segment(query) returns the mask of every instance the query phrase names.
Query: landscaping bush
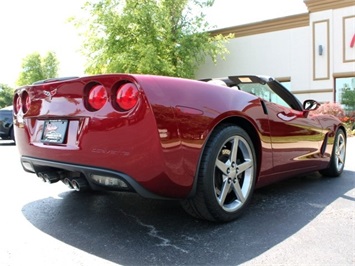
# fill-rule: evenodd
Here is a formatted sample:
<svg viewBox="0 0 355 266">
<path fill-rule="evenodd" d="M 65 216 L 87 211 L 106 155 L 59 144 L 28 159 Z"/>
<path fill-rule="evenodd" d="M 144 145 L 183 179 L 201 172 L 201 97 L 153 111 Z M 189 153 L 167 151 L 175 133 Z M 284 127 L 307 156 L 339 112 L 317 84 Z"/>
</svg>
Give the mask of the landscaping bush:
<svg viewBox="0 0 355 266">
<path fill-rule="evenodd" d="M 348 137 L 349 136 L 351 136 L 355 135 L 355 112 L 346 113 L 340 104 L 331 102 L 327 102 L 322 104 L 321 105 L 316 111 L 315 109 L 315 113 L 320 114 L 324 114 L 333 115 L 339 118 L 344 124 L 346 128 Z"/>
</svg>

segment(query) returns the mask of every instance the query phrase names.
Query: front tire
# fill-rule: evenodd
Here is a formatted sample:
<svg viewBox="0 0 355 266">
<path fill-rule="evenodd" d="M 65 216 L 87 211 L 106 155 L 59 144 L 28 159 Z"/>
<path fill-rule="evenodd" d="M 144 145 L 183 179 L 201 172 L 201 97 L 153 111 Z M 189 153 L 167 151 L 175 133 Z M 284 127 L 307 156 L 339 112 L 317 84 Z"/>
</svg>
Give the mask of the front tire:
<svg viewBox="0 0 355 266">
<path fill-rule="evenodd" d="M 195 217 L 205 219 L 212 221 L 223 222 L 234 220 L 241 214 L 250 202 L 254 188 L 256 179 L 256 159 L 254 146 L 248 134 L 240 127 L 233 125 L 225 125 L 216 129 L 212 134 L 203 152 L 198 175 L 196 195 L 193 198 L 182 201 L 183 208 L 190 214 Z"/>
<path fill-rule="evenodd" d="M 345 163 L 346 155 L 346 137 L 344 132 L 342 129 L 338 129 L 335 136 L 334 141 L 332 153 L 329 166 L 326 169 L 319 171 L 322 175 L 332 177 L 337 177 L 341 175 L 343 171 Z"/>
</svg>

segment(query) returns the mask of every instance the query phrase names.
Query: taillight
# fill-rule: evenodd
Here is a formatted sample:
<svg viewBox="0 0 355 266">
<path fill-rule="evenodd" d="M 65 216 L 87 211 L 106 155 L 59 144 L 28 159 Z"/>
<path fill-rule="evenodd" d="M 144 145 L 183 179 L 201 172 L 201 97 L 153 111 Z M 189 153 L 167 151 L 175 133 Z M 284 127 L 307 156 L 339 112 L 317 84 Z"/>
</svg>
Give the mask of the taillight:
<svg viewBox="0 0 355 266">
<path fill-rule="evenodd" d="M 22 107 L 22 103 L 21 98 L 18 94 L 16 94 L 14 100 L 14 111 L 16 115 Z"/>
<path fill-rule="evenodd" d="M 119 108 L 125 111 L 131 110 L 137 104 L 139 97 L 139 91 L 137 87 L 134 83 L 125 83 L 118 88 L 116 94 L 116 98 L 115 102 L 116 102 Z"/>
<path fill-rule="evenodd" d="M 14 104 L 14 113 L 17 114 L 21 110 L 23 114 L 26 114 L 30 108 L 31 104 L 31 100 L 29 94 L 25 91 L 20 94 L 16 94 L 14 97 L 13 106 Z"/>
<path fill-rule="evenodd" d="M 107 99 L 108 97 L 106 88 L 103 85 L 99 84 L 95 84 L 90 90 L 88 96 L 88 102 L 90 107 L 95 111 L 100 109 L 104 106 L 107 101 Z"/>
<path fill-rule="evenodd" d="M 25 91 L 22 95 L 22 109 L 24 114 L 27 113 L 30 108 L 31 102 L 29 94 L 26 92 Z"/>
</svg>

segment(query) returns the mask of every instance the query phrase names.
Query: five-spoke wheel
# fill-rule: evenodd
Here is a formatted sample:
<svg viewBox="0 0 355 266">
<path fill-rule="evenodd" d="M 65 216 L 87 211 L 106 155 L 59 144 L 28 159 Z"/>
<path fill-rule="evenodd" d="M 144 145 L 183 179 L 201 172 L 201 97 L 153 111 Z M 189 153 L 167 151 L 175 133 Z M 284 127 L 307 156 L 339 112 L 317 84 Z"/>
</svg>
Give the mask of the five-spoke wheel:
<svg viewBox="0 0 355 266">
<path fill-rule="evenodd" d="M 342 129 L 338 129 L 335 136 L 334 141 L 332 153 L 329 166 L 328 168 L 320 171 L 321 174 L 327 176 L 336 177 L 340 176 L 343 171 L 345 162 L 346 154 L 346 139 L 344 131 Z"/>
<path fill-rule="evenodd" d="M 249 202 L 254 188 L 256 176 L 256 158 L 253 144 L 247 133 L 240 127 L 233 125 L 224 125 L 216 130 L 211 136 L 203 153 L 199 171 L 196 195 L 192 199 L 184 200 L 182 205 L 186 211 L 196 217 L 202 218 L 213 221 L 229 221 L 234 219 L 242 212 Z"/>
<path fill-rule="evenodd" d="M 244 138 L 240 136 L 233 136 L 226 140 L 219 152 L 218 156 L 215 161 L 214 178 L 215 195 L 220 206 L 227 212 L 233 212 L 242 206 L 250 193 L 254 179 L 254 163 L 252 151 L 250 146 Z"/>
</svg>

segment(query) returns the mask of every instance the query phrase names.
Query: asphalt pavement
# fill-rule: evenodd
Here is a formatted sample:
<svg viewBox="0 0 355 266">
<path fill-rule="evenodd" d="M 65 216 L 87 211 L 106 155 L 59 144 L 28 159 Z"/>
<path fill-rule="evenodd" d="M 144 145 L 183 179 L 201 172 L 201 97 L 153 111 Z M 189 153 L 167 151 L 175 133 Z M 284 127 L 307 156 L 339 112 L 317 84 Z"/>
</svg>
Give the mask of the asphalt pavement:
<svg viewBox="0 0 355 266">
<path fill-rule="evenodd" d="M 195 219 L 185 214 L 177 202 L 145 199 L 131 193 L 98 192 L 92 193 L 80 193 L 68 190 L 61 182 L 51 185 L 41 182 L 35 175 L 24 172 L 20 164 L 17 147 L 9 141 L 0 141 L 0 177 L 1 183 L 0 202 L 1 206 L 0 231 L 0 266 L 34 265 L 38 266 L 89 265 L 267 265 L 355 265 L 355 138 L 349 138 L 348 143 L 345 170 L 340 178 L 325 178 L 316 173 L 300 176 L 257 190 L 249 207 L 242 217 L 233 222 L 222 224 L 215 224 Z"/>
</svg>

